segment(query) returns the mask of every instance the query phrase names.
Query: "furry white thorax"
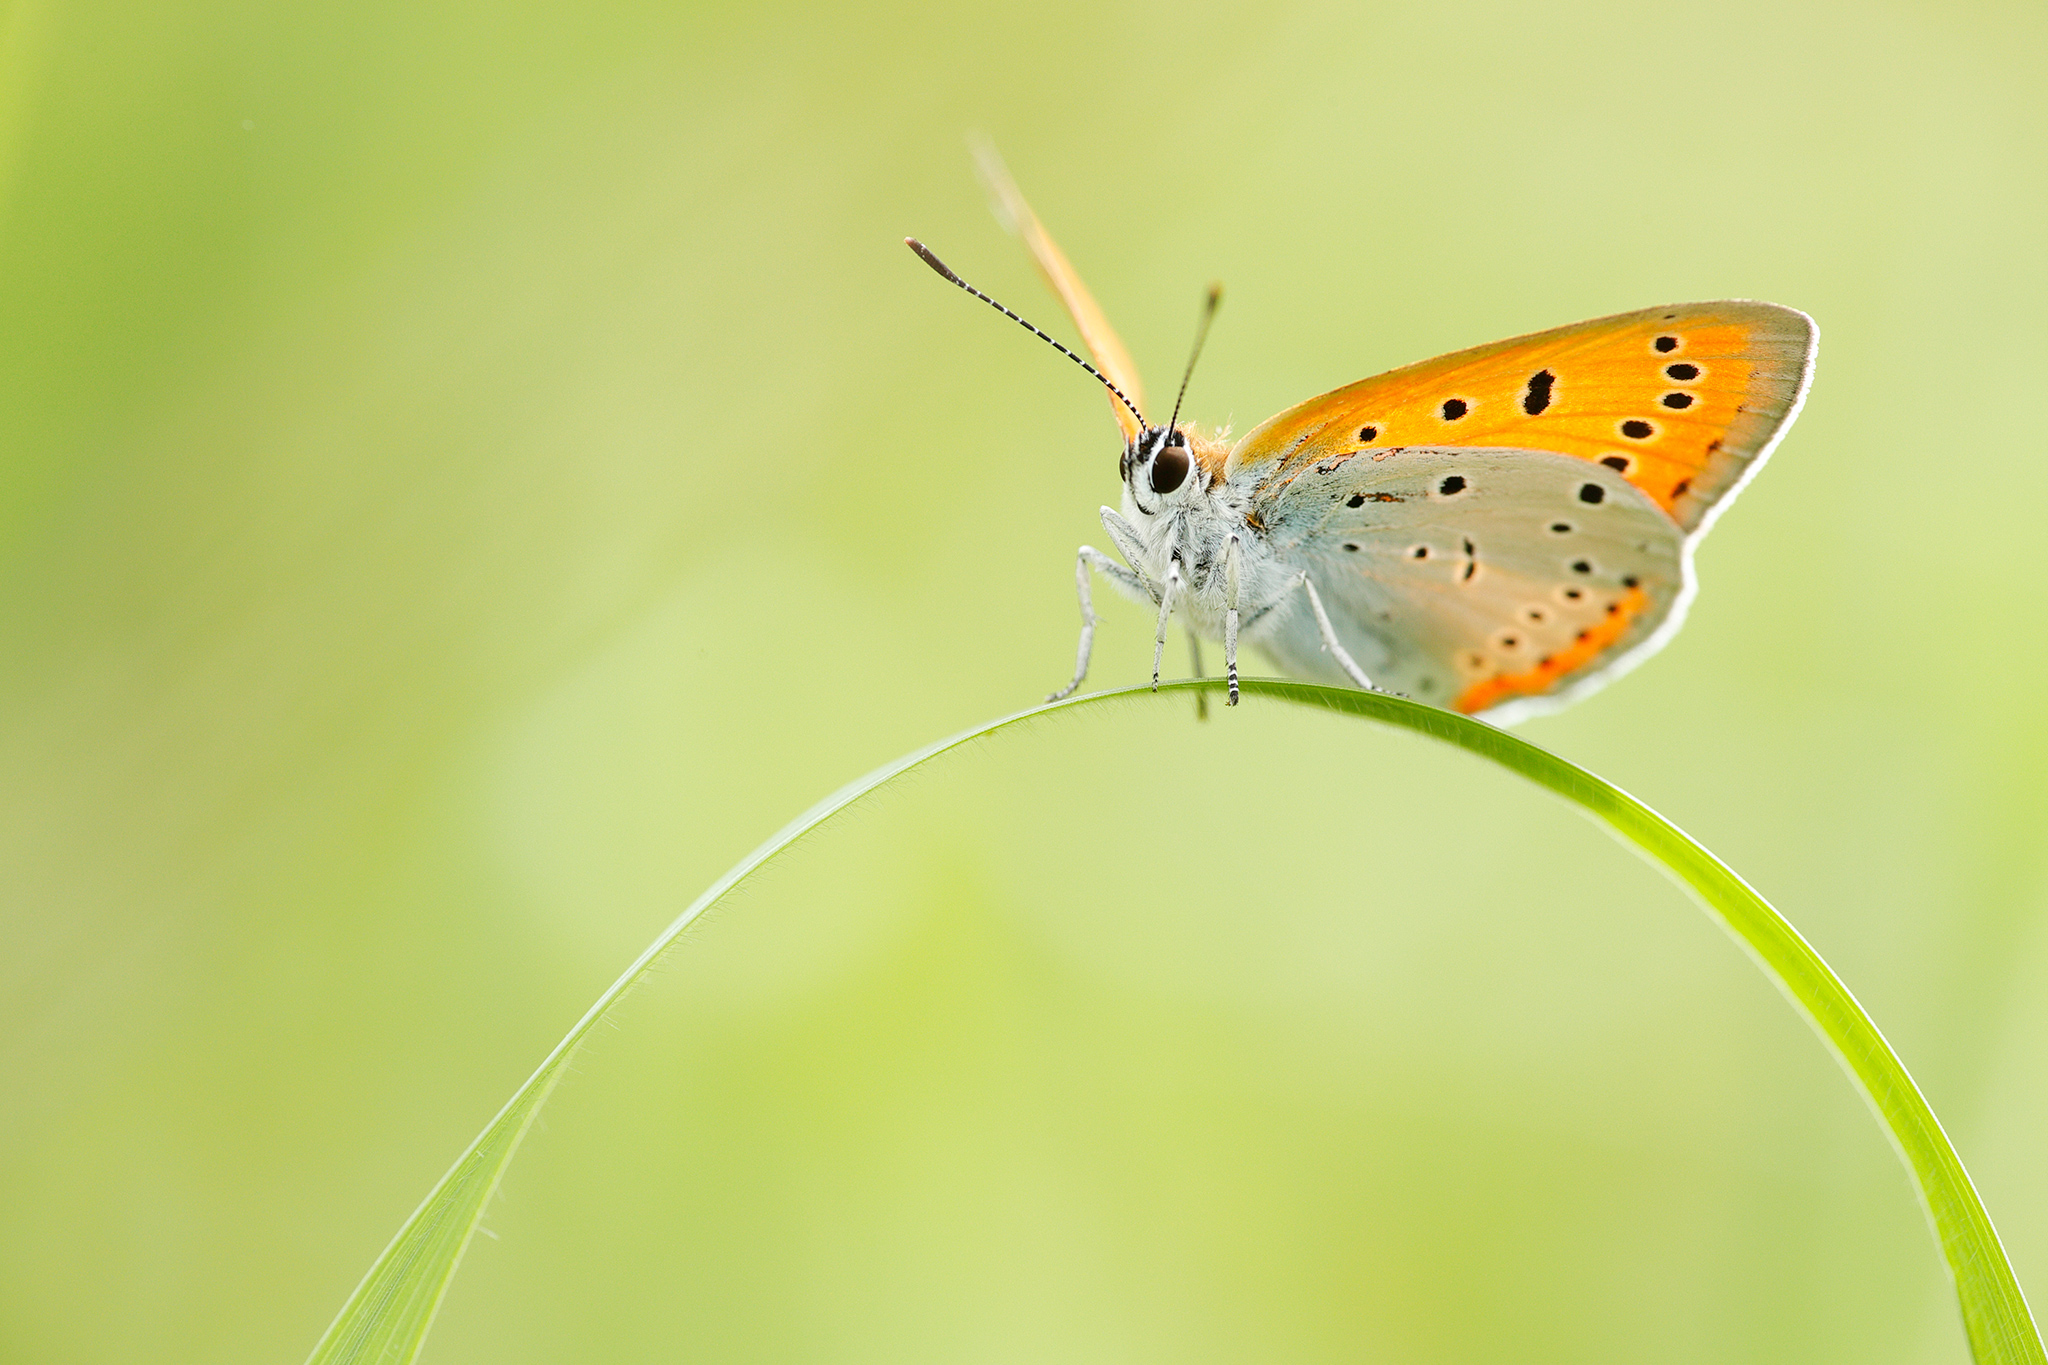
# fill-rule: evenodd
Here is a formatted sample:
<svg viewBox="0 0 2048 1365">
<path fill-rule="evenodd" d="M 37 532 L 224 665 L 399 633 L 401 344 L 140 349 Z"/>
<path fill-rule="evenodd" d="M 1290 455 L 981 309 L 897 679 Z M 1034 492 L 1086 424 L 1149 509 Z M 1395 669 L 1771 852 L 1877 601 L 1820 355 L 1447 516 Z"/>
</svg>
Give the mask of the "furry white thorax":
<svg viewBox="0 0 2048 1365">
<path fill-rule="evenodd" d="M 1263 533 L 1249 525 L 1254 480 L 1243 475 L 1231 480 L 1214 480 L 1199 462 L 1191 461 L 1187 477 L 1171 492 L 1159 493 L 1152 487 L 1152 465 L 1164 448 L 1165 433 L 1147 432 L 1125 458 L 1121 515 L 1138 534 L 1138 570 L 1155 586 L 1171 591 L 1171 609 L 1187 630 L 1210 640 L 1223 640 L 1228 599 L 1227 545 L 1234 535 L 1239 543 L 1238 609 L 1243 637 L 1255 640 L 1287 613 L 1270 611 L 1293 593 L 1300 572 L 1281 565 Z M 1147 601 L 1120 582 L 1116 585 L 1135 601 Z"/>
</svg>

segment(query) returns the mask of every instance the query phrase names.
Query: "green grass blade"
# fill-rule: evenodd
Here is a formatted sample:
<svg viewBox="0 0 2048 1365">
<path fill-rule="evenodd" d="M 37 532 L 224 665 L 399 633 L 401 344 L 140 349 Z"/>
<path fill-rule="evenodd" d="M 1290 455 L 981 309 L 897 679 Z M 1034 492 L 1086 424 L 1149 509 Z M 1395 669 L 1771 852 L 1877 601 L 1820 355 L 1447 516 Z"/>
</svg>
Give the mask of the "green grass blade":
<svg viewBox="0 0 2048 1365">
<path fill-rule="evenodd" d="M 1912 1174 L 1954 1280 L 1973 1357 L 1979 1365 L 2048 1365 L 2041 1340 L 1998 1237 L 1959 1159 L 1909 1074 L 1852 995 L 1791 925 L 1725 865 L 1648 807 L 1597 777 L 1515 736 L 1487 724 L 1400 698 L 1288 681 L 1245 680 L 1246 697 L 1282 700 L 1407 728 L 1489 759 L 1574 803 L 1689 891 L 1808 1018 L 1864 1094 Z M 912 769 L 963 744 L 1055 712 L 1146 695 L 1145 688 L 1128 688 L 1015 713 L 919 749 L 844 787 L 797 818 L 724 875 L 679 916 L 601 996 L 413 1213 L 340 1311 L 310 1356 L 311 1365 L 414 1361 L 483 1210 L 525 1133 L 582 1040 L 693 922 L 741 881 L 846 807 Z M 1159 691 L 1221 690 L 1221 680 L 1168 684 Z"/>
<path fill-rule="evenodd" d="M 1817 953 L 1774 908 L 1718 859 L 1650 808 L 1609 783 L 1505 730 L 1394 697 L 1281 681 L 1246 683 L 1246 694 L 1270 696 L 1408 728 L 1488 758 L 1572 802 L 1690 892 L 1806 1017 L 1854 1080 L 1909 1169 L 1954 1281 L 1974 1361 L 1982 1365 L 2041 1365 L 2048 1357 L 1998 1236 L 1956 1152 L 1914 1081 L 1862 1007 Z"/>
</svg>

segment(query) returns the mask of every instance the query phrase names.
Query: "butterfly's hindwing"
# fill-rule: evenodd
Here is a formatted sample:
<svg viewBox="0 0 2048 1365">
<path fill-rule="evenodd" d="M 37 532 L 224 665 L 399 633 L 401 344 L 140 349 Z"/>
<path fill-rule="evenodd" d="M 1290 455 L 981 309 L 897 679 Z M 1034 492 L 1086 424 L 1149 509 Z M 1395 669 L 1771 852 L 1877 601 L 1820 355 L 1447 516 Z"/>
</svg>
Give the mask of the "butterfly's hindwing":
<svg viewBox="0 0 2048 1365">
<path fill-rule="evenodd" d="M 1311 572 L 1342 641 L 1378 686 L 1473 713 L 1570 690 L 1601 676 L 1655 636 L 1687 595 L 1689 574 L 1683 532 L 1661 509 L 1620 474 L 1548 451 L 1516 449 L 1404 448 L 1333 457 L 1299 469 L 1264 512 L 1267 542 L 1278 558 Z M 1291 607 L 1263 633 L 1262 643 L 1293 673 L 1327 678 L 1335 671 L 1305 609 Z"/>
</svg>

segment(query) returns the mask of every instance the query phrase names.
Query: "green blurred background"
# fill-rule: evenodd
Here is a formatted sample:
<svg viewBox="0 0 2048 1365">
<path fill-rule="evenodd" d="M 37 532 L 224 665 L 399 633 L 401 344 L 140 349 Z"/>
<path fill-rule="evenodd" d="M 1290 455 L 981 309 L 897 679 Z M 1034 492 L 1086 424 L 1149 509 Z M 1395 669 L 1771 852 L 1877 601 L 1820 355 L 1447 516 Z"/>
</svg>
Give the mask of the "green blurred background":
<svg viewBox="0 0 2048 1365">
<path fill-rule="evenodd" d="M 1523 733 L 1642 795 L 1774 897 L 1872 1009 L 1950 1128 L 2037 1303 L 2048 1299 L 2047 439 L 2048 16 L 2037 3 L 929 6 L 78 3 L 15 0 L 0 49 L 0 931 L 0 1358 L 78 1362 L 298 1360 L 417 1199 L 617 970 L 713 876 L 820 794 L 916 744 L 1035 700 L 1071 666 L 1072 552 L 1115 492 L 1116 439 L 1100 394 L 1044 349 L 934 279 L 899 243 L 914 231 L 980 285 L 1067 332 L 972 178 L 966 134 L 990 134 L 1161 390 L 1172 382 L 1206 281 L 1230 287 L 1189 410 L 1239 428 L 1309 393 L 1442 350 L 1659 301 L 1753 295 L 1812 311 L 1824 334 L 1818 384 L 1789 442 L 1701 553 L 1705 593 L 1674 646 L 1607 694 Z M 1941 1265 L 1902 1168 L 1823 1047 L 1704 915 L 1588 823 L 1477 761 L 1366 726 L 1257 703 L 1198 727 L 1181 698 L 1062 719 L 979 747 L 859 810 L 713 916 L 584 1054 L 521 1155 L 428 1345 L 429 1361 L 1961 1361 L 1965 1348 Z M 1093 682 L 1143 677 L 1150 622 L 1111 603 Z"/>
</svg>

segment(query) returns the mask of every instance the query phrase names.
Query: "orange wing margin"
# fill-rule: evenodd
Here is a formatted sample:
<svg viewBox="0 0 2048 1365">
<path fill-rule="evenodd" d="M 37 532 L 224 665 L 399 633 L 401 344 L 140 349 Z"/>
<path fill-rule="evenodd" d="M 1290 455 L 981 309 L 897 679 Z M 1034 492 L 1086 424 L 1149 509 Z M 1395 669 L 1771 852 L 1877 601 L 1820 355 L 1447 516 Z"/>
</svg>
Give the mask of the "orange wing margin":
<svg viewBox="0 0 2048 1365">
<path fill-rule="evenodd" d="M 1752 474 L 1796 414 L 1811 373 L 1817 331 L 1806 314 L 1770 303 L 1721 301 L 1667 306 L 1607 317 L 1454 353 L 1354 383 L 1289 408 L 1243 436 L 1229 455 L 1229 474 L 1271 466 L 1259 483 L 1275 492 L 1303 467 L 1338 454 L 1398 446 L 1508 447 L 1549 450 L 1616 468 L 1691 533 L 1703 527 L 1715 507 Z"/>
<path fill-rule="evenodd" d="M 1004 226 L 1022 239 L 1038 268 L 1076 326 L 1098 369 L 1142 411 L 1146 407 L 1138 375 L 1129 353 L 1074 270 L 1023 197 L 992 145 L 982 142 L 975 150 L 978 167 Z M 1127 443 L 1140 435 L 1137 419 L 1110 393 L 1109 402 Z"/>
</svg>

